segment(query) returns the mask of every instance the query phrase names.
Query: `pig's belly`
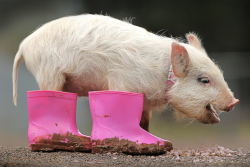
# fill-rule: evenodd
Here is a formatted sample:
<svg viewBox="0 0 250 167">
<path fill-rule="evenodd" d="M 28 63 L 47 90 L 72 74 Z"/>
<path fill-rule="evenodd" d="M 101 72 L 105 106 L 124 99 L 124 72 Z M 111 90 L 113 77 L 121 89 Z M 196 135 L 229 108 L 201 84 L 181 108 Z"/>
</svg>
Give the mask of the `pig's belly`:
<svg viewBox="0 0 250 167">
<path fill-rule="evenodd" d="M 79 95 L 77 96 L 88 96 L 88 92 L 91 91 L 95 91 L 108 90 L 108 87 L 106 83 L 103 79 L 97 79 L 90 76 L 88 78 L 87 76 L 83 77 L 67 76 L 65 80 L 65 82 L 63 86 L 63 91 L 67 92 L 76 93 Z"/>
</svg>

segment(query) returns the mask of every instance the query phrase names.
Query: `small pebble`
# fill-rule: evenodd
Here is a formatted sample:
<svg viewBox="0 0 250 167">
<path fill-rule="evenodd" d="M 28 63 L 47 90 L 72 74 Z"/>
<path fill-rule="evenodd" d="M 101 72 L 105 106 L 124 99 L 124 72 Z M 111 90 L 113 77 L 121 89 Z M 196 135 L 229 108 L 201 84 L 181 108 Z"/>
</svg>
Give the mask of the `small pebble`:
<svg viewBox="0 0 250 167">
<path fill-rule="evenodd" d="M 132 156 L 130 155 L 126 156 L 129 158 L 132 158 Z"/>
<path fill-rule="evenodd" d="M 177 162 L 181 162 L 181 159 L 178 155 L 177 158 L 174 160 Z"/>
</svg>

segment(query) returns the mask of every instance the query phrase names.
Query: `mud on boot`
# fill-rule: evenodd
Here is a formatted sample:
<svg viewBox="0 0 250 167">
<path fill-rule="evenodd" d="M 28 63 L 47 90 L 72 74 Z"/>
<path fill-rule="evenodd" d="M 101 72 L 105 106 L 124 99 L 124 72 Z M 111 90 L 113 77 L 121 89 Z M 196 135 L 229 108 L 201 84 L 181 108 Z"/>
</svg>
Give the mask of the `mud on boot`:
<svg viewBox="0 0 250 167">
<path fill-rule="evenodd" d="M 166 151 L 171 151 L 173 148 L 172 143 L 167 141 L 161 141 L 157 142 L 157 144 L 152 143 L 150 144 L 144 143 L 138 144 L 135 142 L 124 139 L 119 140 L 118 138 L 107 138 L 103 140 L 92 140 L 92 145 L 93 143 L 92 149 L 92 153 L 109 153 L 107 152 L 113 153 L 118 152 L 116 153 L 121 153 L 137 155 L 141 154 L 148 155 L 157 155 L 166 153 Z"/>
</svg>

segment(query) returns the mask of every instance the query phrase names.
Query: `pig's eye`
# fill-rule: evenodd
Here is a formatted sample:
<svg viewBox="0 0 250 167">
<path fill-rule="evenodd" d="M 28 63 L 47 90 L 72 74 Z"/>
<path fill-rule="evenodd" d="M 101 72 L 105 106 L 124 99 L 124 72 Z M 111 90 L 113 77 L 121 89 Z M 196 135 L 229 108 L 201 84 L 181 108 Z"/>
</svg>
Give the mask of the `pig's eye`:
<svg viewBox="0 0 250 167">
<path fill-rule="evenodd" d="M 202 78 L 198 78 L 198 81 L 205 84 L 209 83 L 209 79 L 206 77 L 200 77 Z"/>
</svg>

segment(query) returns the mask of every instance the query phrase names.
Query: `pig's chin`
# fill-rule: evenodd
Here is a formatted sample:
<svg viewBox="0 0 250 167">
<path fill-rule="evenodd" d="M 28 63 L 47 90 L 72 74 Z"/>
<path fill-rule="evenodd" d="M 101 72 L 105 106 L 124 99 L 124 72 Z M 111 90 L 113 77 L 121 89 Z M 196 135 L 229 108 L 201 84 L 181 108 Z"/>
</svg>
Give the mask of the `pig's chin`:
<svg viewBox="0 0 250 167">
<path fill-rule="evenodd" d="M 211 124 L 219 123 L 220 121 L 220 119 L 218 115 L 215 110 L 214 111 L 213 105 L 208 103 L 205 107 L 208 112 L 207 115 L 207 120 L 202 123 Z"/>
</svg>

